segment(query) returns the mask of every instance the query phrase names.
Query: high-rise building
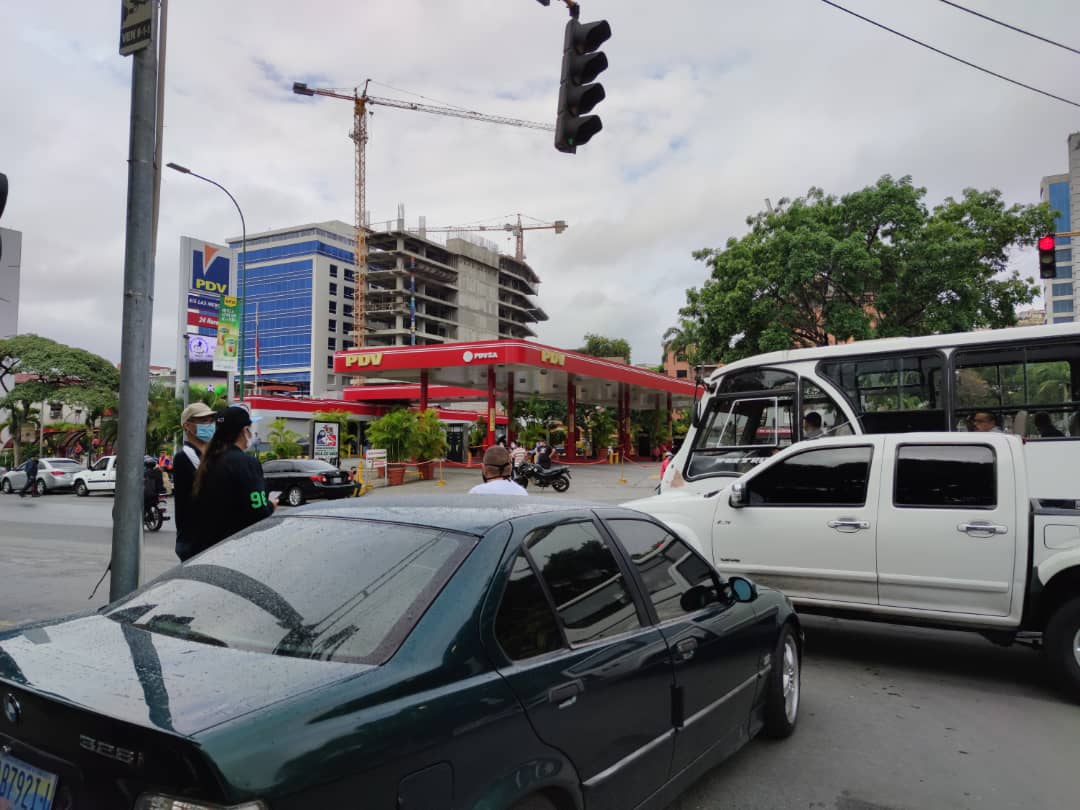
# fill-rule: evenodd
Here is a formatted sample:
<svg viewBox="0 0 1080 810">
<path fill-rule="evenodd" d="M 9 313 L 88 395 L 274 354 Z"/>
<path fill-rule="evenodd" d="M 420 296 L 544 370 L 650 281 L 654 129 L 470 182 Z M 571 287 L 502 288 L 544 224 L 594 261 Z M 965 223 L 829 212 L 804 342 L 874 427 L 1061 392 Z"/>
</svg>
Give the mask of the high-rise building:
<svg viewBox="0 0 1080 810">
<path fill-rule="evenodd" d="M 353 225 L 333 220 L 249 235 L 245 261 L 240 237 L 227 240 L 237 254 L 247 280 L 236 292 L 246 297 L 244 355 L 247 387 L 282 386 L 313 397 L 337 397 L 349 380 L 333 372 L 334 353 L 355 346 L 357 296 Z M 548 318 L 533 302 L 540 279 L 527 263 L 498 253 L 494 246 L 475 240 L 451 237 L 443 244 L 428 239 L 422 230 L 408 231 L 401 219 L 386 230 L 369 231 L 365 345 L 379 346 L 436 344 L 449 341 L 534 337 L 530 324 Z"/>
<path fill-rule="evenodd" d="M 1056 245 L 1056 278 L 1043 280 L 1043 291 L 1047 323 L 1074 322 L 1080 309 L 1080 280 L 1074 276 L 1078 264 L 1074 263 L 1071 237 L 1058 237 Z M 1041 199 L 1049 204 L 1056 211 L 1055 233 L 1071 231 L 1080 221 L 1080 133 L 1073 133 L 1068 138 L 1068 173 L 1044 177 L 1041 183 Z"/>
<path fill-rule="evenodd" d="M 2 255 L 0 255 L 0 337 L 8 337 L 18 334 L 18 317 L 21 265 L 21 248 L 22 236 L 21 232 L 0 227 L 0 241 L 2 241 Z"/>
</svg>

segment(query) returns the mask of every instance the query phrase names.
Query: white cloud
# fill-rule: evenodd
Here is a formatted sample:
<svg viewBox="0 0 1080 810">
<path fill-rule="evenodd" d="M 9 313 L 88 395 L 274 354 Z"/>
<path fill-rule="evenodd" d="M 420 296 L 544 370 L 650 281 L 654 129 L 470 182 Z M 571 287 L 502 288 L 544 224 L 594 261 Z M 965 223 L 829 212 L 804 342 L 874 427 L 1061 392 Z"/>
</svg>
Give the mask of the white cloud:
<svg viewBox="0 0 1080 810">
<path fill-rule="evenodd" d="M 399 200 L 433 226 L 477 221 L 513 212 L 570 222 L 565 235 L 536 231 L 525 236 L 529 260 L 544 280 L 539 303 L 552 317 L 538 329 L 544 342 L 575 347 L 586 330 L 630 339 L 636 360 L 658 360 L 660 335 L 673 323 L 687 287 L 702 282 L 705 269 L 689 253 L 744 232 L 745 218 L 771 199 L 802 194 L 813 184 L 838 194 L 872 182 L 882 174 L 911 174 L 935 202 L 968 186 L 1001 188 L 1010 202 L 1036 202 L 1039 178 L 1065 169 L 1065 137 L 1078 126 L 1072 110 L 924 51 L 818 3 L 801 0 L 646 2 L 642 0 L 588 0 L 583 19 L 606 18 L 612 23 L 603 131 L 574 157 L 555 152 L 550 134 L 378 108 L 370 124 L 368 206 L 376 220 L 393 218 Z M 524 0 L 315 2 L 187 0 L 170 4 L 164 156 L 223 182 L 243 205 L 250 232 L 313 220 L 353 218 L 351 110 L 345 103 L 293 96 L 291 82 L 351 88 L 367 77 L 471 109 L 541 121 L 553 120 L 565 9 Z M 21 327 L 116 358 L 119 354 L 131 60 L 116 55 L 118 12 L 106 5 L 63 0 L 48 17 L 26 4 L 7 10 L 0 69 L 8 82 L 0 154 L 12 188 L 4 225 L 24 231 Z M 927 0 L 895 5 L 849 0 L 850 7 L 963 56 L 1060 94 L 1075 92 L 1075 58 Z M 153 348 L 153 362 L 172 363 L 181 233 L 219 241 L 240 233 L 235 211 L 223 194 L 192 179 L 167 172 L 162 187 Z M 979 9 L 1051 36 L 1077 29 L 1078 9 L 1070 0 L 1024 4 L 982 0 Z M 401 96 L 383 85 L 372 85 L 377 95 Z"/>
</svg>

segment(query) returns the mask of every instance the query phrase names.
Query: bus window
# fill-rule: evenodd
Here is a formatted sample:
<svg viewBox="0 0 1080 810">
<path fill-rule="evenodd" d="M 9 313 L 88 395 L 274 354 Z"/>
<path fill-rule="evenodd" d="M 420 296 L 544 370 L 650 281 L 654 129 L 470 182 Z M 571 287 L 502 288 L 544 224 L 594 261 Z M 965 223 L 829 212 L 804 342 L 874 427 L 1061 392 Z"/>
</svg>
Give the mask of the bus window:
<svg viewBox="0 0 1080 810">
<path fill-rule="evenodd" d="M 1049 343 L 1041 345 L 1019 346 L 957 352 L 954 360 L 956 430 L 970 429 L 975 413 L 982 411 L 992 414 L 1003 429 L 1032 439 L 1080 436 L 1080 405 L 1074 393 L 1080 380 L 1080 344 Z"/>
<path fill-rule="evenodd" d="M 802 392 L 802 417 L 804 421 L 808 414 L 816 413 L 821 420 L 821 436 L 845 436 L 853 434 L 853 430 L 845 414 L 831 397 L 817 385 L 805 378 L 801 378 Z"/>
<path fill-rule="evenodd" d="M 717 393 L 708 401 L 708 409 L 696 434 L 685 476 L 689 479 L 713 475 L 739 475 L 795 440 L 795 417 L 796 377 L 793 373 L 771 369 L 752 369 L 720 379 Z"/>
<path fill-rule="evenodd" d="M 939 352 L 868 358 L 855 358 L 820 362 L 817 372 L 833 383 L 845 393 L 855 410 L 864 433 L 889 433 L 927 430 L 934 431 L 947 429 L 943 387 L 944 361 Z"/>
</svg>

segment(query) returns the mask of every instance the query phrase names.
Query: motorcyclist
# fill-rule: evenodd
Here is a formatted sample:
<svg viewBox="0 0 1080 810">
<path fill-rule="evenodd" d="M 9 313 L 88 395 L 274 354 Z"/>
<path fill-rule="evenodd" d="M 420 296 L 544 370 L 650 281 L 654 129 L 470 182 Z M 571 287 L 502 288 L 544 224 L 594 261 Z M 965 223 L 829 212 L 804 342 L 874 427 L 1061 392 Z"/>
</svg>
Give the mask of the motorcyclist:
<svg viewBox="0 0 1080 810">
<path fill-rule="evenodd" d="M 156 509 L 159 496 L 166 493 L 162 471 L 158 466 L 157 461 L 147 455 L 144 459 L 144 473 L 143 477 L 144 491 L 144 511 L 152 507 Z"/>
</svg>

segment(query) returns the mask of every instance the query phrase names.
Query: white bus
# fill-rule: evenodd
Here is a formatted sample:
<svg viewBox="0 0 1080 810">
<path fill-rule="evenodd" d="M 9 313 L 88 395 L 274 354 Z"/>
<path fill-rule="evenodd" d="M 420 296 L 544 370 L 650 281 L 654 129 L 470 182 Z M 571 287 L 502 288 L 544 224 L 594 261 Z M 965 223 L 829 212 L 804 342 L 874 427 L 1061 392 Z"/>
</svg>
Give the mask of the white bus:
<svg viewBox="0 0 1080 810">
<path fill-rule="evenodd" d="M 695 405 L 691 429 L 661 481 L 661 492 L 673 487 L 701 493 L 726 487 L 727 482 L 791 443 L 824 436 L 921 431 L 958 431 L 993 428 L 1025 437 L 1031 489 L 1043 498 L 1080 499 L 1080 323 L 905 338 L 890 338 L 764 354 L 734 362 L 712 373 Z"/>
</svg>

